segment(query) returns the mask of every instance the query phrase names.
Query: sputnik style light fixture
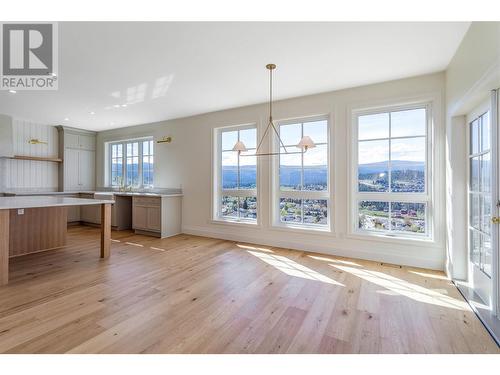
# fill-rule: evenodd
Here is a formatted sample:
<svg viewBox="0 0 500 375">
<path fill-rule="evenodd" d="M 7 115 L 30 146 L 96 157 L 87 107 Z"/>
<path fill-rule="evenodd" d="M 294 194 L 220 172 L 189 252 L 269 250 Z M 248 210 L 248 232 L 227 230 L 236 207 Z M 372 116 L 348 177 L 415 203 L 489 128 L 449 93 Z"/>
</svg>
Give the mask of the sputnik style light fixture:
<svg viewBox="0 0 500 375">
<path fill-rule="evenodd" d="M 302 151 L 289 152 L 284 144 L 276 127 L 274 124 L 272 114 L 272 86 L 273 70 L 277 68 L 275 64 L 267 64 L 266 67 L 269 71 L 270 75 L 270 83 L 269 90 L 270 88 L 269 111 L 269 121 L 264 133 L 256 149 L 255 154 L 245 154 L 241 155 L 241 152 L 246 152 L 247 150 L 245 144 L 241 141 L 237 141 L 234 146 L 232 150 L 237 151 L 239 155 L 244 156 L 265 156 L 287 154 L 301 154 L 307 152 L 308 149 L 316 147 L 316 146 L 312 139 L 308 136 L 303 136 L 299 143 L 295 146 Z M 284 152 L 269 152 L 271 153 L 259 152 L 259 151 L 264 139 L 269 132 L 270 135 L 270 128 L 272 128 L 274 132 L 277 136 L 279 140 L 281 146 L 284 150 Z"/>
</svg>

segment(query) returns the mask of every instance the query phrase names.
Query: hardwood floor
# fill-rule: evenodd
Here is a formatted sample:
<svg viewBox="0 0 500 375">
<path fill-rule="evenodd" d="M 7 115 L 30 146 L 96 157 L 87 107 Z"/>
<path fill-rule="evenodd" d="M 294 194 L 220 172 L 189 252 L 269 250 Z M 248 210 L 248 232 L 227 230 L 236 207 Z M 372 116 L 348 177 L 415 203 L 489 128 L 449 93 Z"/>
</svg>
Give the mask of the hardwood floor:
<svg viewBox="0 0 500 375">
<path fill-rule="evenodd" d="M 10 284 L 0 288 L 0 352 L 9 353 L 356 353 L 500 353 L 500 351 L 454 286 L 439 272 L 322 255 L 185 235 L 164 239 L 135 235 L 130 232 L 114 232 L 110 259 L 98 259 L 100 244 L 99 228 L 79 227 L 69 228 L 67 248 L 11 259 Z"/>
</svg>

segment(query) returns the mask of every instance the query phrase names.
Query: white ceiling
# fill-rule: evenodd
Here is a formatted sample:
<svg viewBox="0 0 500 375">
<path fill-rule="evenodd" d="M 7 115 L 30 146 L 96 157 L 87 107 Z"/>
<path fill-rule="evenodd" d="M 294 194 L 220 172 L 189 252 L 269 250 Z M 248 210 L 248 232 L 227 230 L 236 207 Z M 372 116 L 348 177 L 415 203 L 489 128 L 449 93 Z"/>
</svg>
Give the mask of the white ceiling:
<svg viewBox="0 0 500 375">
<path fill-rule="evenodd" d="M 275 98 L 280 99 L 363 85 L 445 70 L 469 26 L 467 22 L 441 23 L 141 23 L 121 22 L 85 23 L 59 23 L 59 91 L 20 91 L 16 94 L 0 91 L 0 113 L 48 124 L 62 124 L 92 130 L 102 130 L 181 117 L 268 101 L 268 73 L 264 66 L 271 62 L 278 65 L 275 76 Z"/>
</svg>

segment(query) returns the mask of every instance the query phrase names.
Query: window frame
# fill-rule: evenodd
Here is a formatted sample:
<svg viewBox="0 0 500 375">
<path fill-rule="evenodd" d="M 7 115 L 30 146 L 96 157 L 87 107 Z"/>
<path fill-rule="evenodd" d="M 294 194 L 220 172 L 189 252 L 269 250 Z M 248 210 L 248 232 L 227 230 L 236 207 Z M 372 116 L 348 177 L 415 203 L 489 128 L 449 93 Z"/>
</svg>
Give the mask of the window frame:
<svg viewBox="0 0 500 375">
<path fill-rule="evenodd" d="M 154 139 L 151 135 L 147 137 L 136 138 L 117 141 L 113 141 L 107 142 L 108 158 L 108 186 L 112 188 L 118 188 L 126 186 L 126 175 L 127 169 L 126 165 L 127 157 L 127 149 L 126 145 L 137 142 L 138 144 L 138 165 L 139 185 L 130 185 L 137 188 L 154 188 L 154 178 L 155 163 L 153 162 L 152 179 L 153 183 L 151 184 L 144 185 L 143 166 L 143 142 L 148 141 L 153 142 L 153 150 L 152 154 L 148 154 L 148 156 L 152 156 L 154 161 L 154 156 L 156 147 L 154 145 Z M 114 145 L 119 145 L 122 144 L 122 175 L 123 179 L 121 185 L 113 184 L 112 174 L 113 168 L 113 157 L 112 149 Z"/>
<path fill-rule="evenodd" d="M 212 181 L 213 185 L 212 204 L 212 218 L 213 222 L 230 223 L 255 226 L 260 225 L 261 214 L 259 198 L 259 158 L 256 156 L 256 187 L 252 189 L 223 189 L 222 182 L 222 132 L 238 131 L 238 141 L 239 139 L 239 131 L 250 129 L 256 129 L 256 147 L 259 140 L 259 128 L 255 122 L 246 124 L 226 126 L 214 128 L 213 132 L 214 140 L 212 143 L 214 148 L 213 150 L 214 158 L 212 164 Z M 222 208 L 222 196 L 245 197 L 256 197 L 257 201 L 257 219 L 224 216 L 221 214 Z M 239 175 L 239 166 L 238 173 Z"/>
<path fill-rule="evenodd" d="M 327 125 L 327 142 L 322 144 L 326 144 L 327 148 L 327 189 L 323 191 L 301 190 L 281 190 L 280 183 L 280 156 L 273 157 L 272 164 L 271 193 L 272 206 L 271 215 L 271 226 L 277 229 L 324 232 L 333 233 L 333 221 L 332 216 L 334 212 L 333 206 L 332 155 L 332 122 L 330 114 L 323 114 L 310 116 L 292 118 L 276 121 L 276 127 L 279 133 L 282 125 L 301 124 L 302 137 L 303 135 L 303 124 L 309 122 L 326 121 Z M 327 200 L 327 223 L 318 225 L 309 223 L 282 222 L 280 215 L 280 198 L 291 199 L 314 200 Z M 272 148 L 273 152 L 278 152 L 282 147 L 277 136 L 273 132 Z M 303 169 L 303 158 L 302 160 L 302 171 Z M 302 218 L 304 213 L 302 208 Z M 292 151 L 299 150 L 294 148 Z M 301 177 L 303 180 L 303 171 Z"/>
<path fill-rule="evenodd" d="M 350 154 L 351 164 L 350 168 L 351 176 L 349 189 L 350 197 L 350 212 L 351 218 L 350 233 L 356 235 L 408 240 L 415 240 L 434 241 L 434 225 L 435 221 L 434 202 L 434 180 L 432 172 L 434 159 L 433 150 L 434 141 L 433 108 L 432 101 L 426 100 L 411 103 L 352 109 L 351 128 L 351 149 Z M 360 192 L 358 184 L 358 147 L 360 140 L 358 138 L 358 120 L 359 116 L 387 113 L 410 110 L 421 109 L 426 109 L 425 142 L 425 167 L 424 171 L 425 191 L 417 193 L 411 192 Z M 426 205 L 425 220 L 426 233 L 415 233 L 407 232 L 363 229 L 359 228 L 359 203 L 362 201 L 388 202 L 389 208 L 389 225 L 391 225 L 391 203 L 397 202 L 406 203 L 422 203 Z M 391 159 L 391 140 L 417 138 L 425 136 L 413 136 L 391 137 L 390 116 L 389 118 L 389 137 L 376 140 L 389 140 L 389 164 Z M 392 180 L 389 179 L 389 190 L 391 187 Z M 368 141 L 372 139 L 363 139 L 362 141 Z"/>
</svg>

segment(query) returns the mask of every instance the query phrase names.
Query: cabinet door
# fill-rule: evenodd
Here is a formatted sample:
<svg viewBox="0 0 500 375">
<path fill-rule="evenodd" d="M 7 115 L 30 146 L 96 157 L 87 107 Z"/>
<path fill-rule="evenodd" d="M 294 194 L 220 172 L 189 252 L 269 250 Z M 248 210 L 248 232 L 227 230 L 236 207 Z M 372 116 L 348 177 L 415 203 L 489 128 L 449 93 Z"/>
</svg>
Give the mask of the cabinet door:
<svg viewBox="0 0 500 375">
<path fill-rule="evenodd" d="M 134 205 L 133 210 L 133 228 L 136 229 L 142 229 L 147 230 L 147 212 L 148 208 L 143 206 L 138 206 Z"/>
<path fill-rule="evenodd" d="M 91 190 L 94 189 L 94 183 L 95 175 L 94 177 L 95 161 L 95 155 L 93 151 L 79 150 L 80 156 L 79 158 L 80 162 L 80 172 L 79 185 L 81 189 L 87 189 Z"/>
<path fill-rule="evenodd" d="M 80 189 L 79 180 L 79 172 L 80 166 L 79 155 L 80 151 L 76 149 L 70 149 L 68 147 L 65 151 L 64 162 L 64 169 L 65 173 L 64 180 L 64 191 L 75 191 Z"/>
<path fill-rule="evenodd" d="M 80 146 L 79 135 L 66 132 L 64 136 L 64 147 L 67 148 L 72 148 L 76 149 L 80 148 Z"/>
<path fill-rule="evenodd" d="M 79 146 L 81 149 L 90 150 L 95 150 L 95 138 L 94 136 L 84 135 L 79 135 Z"/>
<path fill-rule="evenodd" d="M 161 229 L 161 209 L 158 207 L 148 207 L 147 210 L 147 226 L 149 230 L 160 231 Z"/>
</svg>

